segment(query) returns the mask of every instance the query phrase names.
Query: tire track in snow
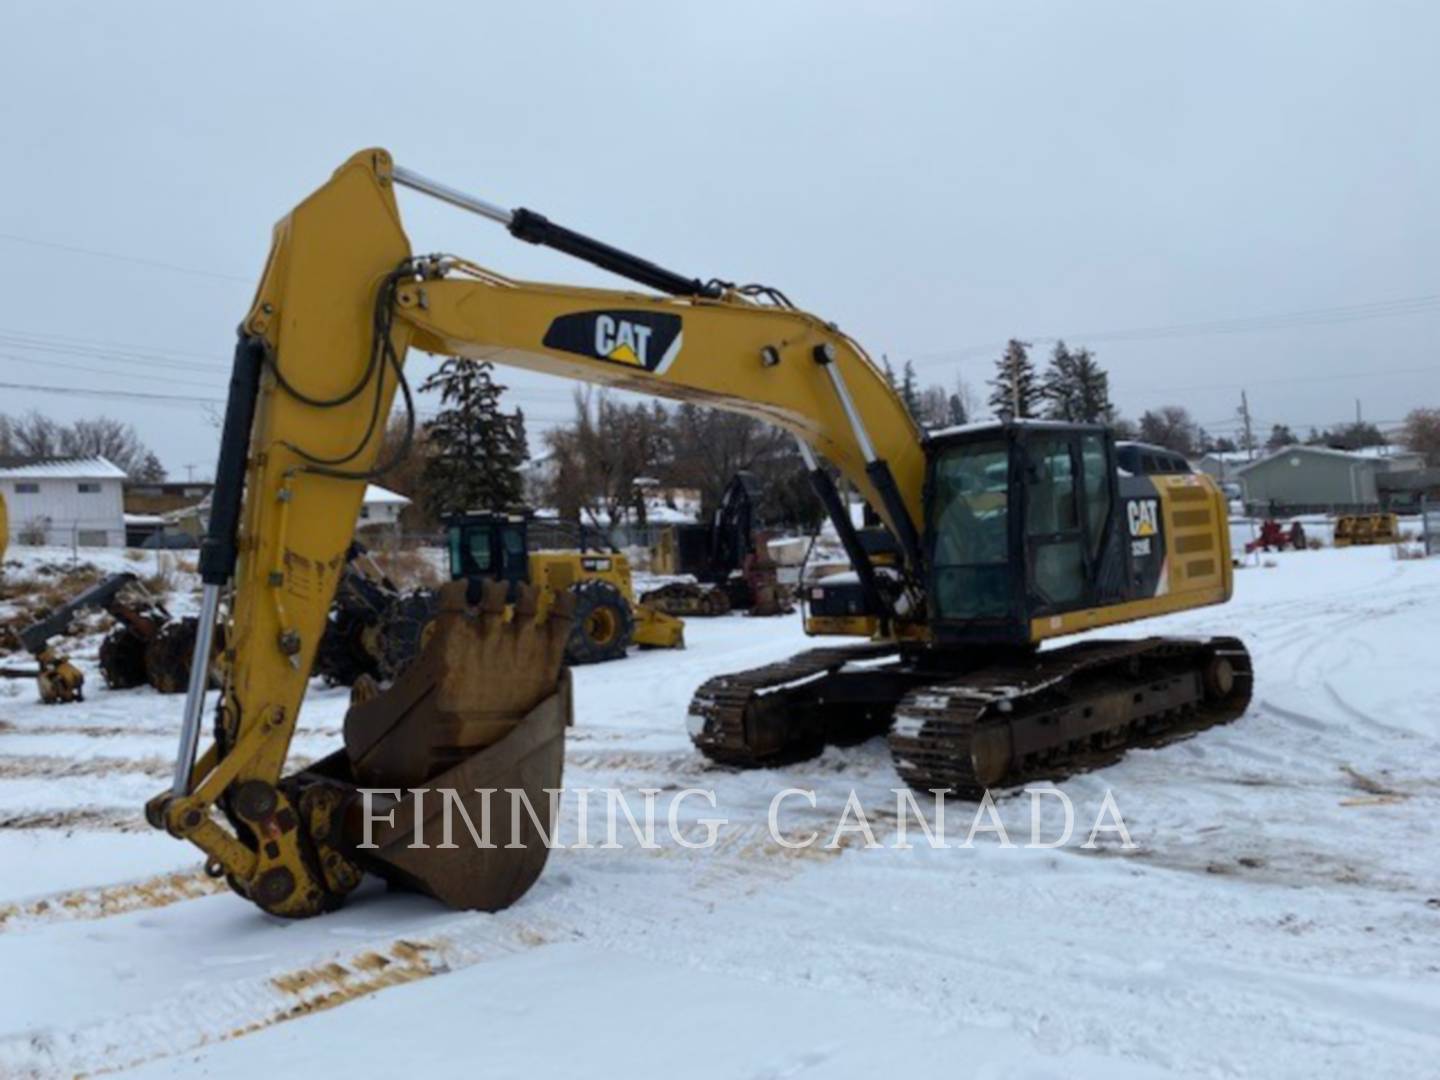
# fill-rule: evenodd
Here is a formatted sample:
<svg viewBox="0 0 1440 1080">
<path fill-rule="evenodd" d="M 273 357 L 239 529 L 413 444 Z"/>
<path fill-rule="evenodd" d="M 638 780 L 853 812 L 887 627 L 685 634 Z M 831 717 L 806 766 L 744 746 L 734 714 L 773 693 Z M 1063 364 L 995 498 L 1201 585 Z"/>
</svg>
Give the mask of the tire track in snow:
<svg viewBox="0 0 1440 1080">
<path fill-rule="evenodd" d="M 0 932 L 52 922 L 106 918 L 148 908 L 159 908 L 223 891 L 228 887 L 223 880 L 212 879 L 201 870 L 163 874 L 127 883 L 67 890 L 0 905 Z"/>
<path fill-rule="evenodd" d="M 589 891 L 577 903 L 565 901 L 566 884 L 555 884 L 549 897 L 533 898 L 497 915 L 455 912 L 434 928 L 434 910 L 421 917 L 429 930 L 399 927 L 390 935 L 348 951 L 334 951 L 332 938 L 319 939 L 316 954 L 287 968 L 223 981 L 209 973 L 203 995 L 175 989 L 165 994 L 137 991 L 135 1010 L 61 1030 L 23 1031 L 0 1038 L 0 1075 L 39 1075 L 116 1072 L 158 1059 L 177 1057 L 208 1043 L 243 1036 L 297 1018 L 338 1007 L 380 990 L 466 968 L 552 942 L 582 942 L 598 914 Z M 854 844 L 847 842 L 834 849 L 785 849 L 761 826 L 749 824 L 722 830 L 714 849 L 696 850 L 669 843 L 650 849 L 557 851 L 545 876 L 568 883 L 570 876 L 607 864 L 627 873 L 652 865 L 679 878 L 663 895 L 671 909 L 706 906 L 745 895 L 803 872 L 809 866 L 835 859 Z M 197 899 L 225 889 L 224 883 L 203 884 L 176 874 L 165 904 Z M 68 906 L 77 913 L 54 916 L 48 908 L 20 918 L 79 918 L 121 914 L 122 896 L 111 896 L 112 911 L 99 911 L 77 899 Z M 127 911 L 164 904 L 136 902 Z M 49 899 L 88 894 L 82 890 Z M 783 835 L 792 842 L 803 833 Z M 45 900 L 28 902 L 29 910 Z"/>
<path fill-rule="evenodd" d="M 140 807 L 74 807 L 62 809 L 39 809 L 16 812 L 0 811 L 0 830 L 84 830 L 88 831 L 138 833 L 151 831 Z"/>
<path fill-rule="evenodd" d="M 48 754 L 44 755 L 0 755 L 0 779 L 27 778 L 61 779 L 129 774 L 161 779 L 169 778 L 173 770 L 173 761 L 151 756 L 142 758 L 104 757 L 74 758 Z"/>
</svg>

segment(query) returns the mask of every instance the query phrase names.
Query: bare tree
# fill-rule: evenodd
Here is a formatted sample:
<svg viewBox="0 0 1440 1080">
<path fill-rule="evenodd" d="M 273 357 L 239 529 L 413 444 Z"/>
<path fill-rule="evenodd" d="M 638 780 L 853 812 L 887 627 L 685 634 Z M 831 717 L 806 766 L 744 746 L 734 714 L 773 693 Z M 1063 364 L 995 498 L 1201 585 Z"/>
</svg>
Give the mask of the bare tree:
<svg viewBox="0 0 1440 1080">
<path fill-rule="evenodd" d="M 1424 454 L 1428 465 L 1433 466 L 1440 466 L 1440 408 L 1418 408 L 1413 410 L 1406 416 L 1402 437 L 1405 444 L 1410 450 Z"/>
<path fill-rule="evenodd" d="M 62 454 L 84 457 L 104 457 L 122 469 L 133 479 L 155 480 L 163 479 L 164 471 L 156 457 L 142 441 L 132 425 L 107 417 L 78 420 L 61 431 L 60 445 Z"/>
<path fill-rule="evenodd" d="M 422 423 L 416 425 L 408 453 L 398 457 L 404 444 L 407 422 L 403 413 L 396 412 L 389 418 L 376 459 L 377 463 L 395 462 L 376 482 L 412 501 L 400 512 L 401 528 L 409 533 L 437 528 L 439 522 L 425 498 L 424 470 L 429 454 L 428 431 Z"/>
<path fill-rule="evenodd" d="M 1139 437 L 1142 441 L 1167 448 L 1186 455 L 1195 454 L 1200 431 L 1186 408 L 1172 405 L 1149 410 L 1142 414 L 1139 424 Z"/>
<path fill-rule="evenodd" d="M 12 453 L 36 457 L 59 456 L 62 452 L 62 427 L 56 421 L 34 410 L 11 421 L 9 434 L 12 444 Z"/>
<path fill-rule="evenodd" d="M 596 392 L 587 387 L 575 390 L 576 417 L 571 426 L 553 429 L 545 433 L 545 442 L 551 457 L 552 476 L 545 495 L 565 519 L 587 518 L 596 525 L 623 522 L 633 517 L 643 524 L 646 515 L 643 494 L 637 488 L 636 479 L 659 476 L 668 462 L 668 416 L 659 404 L 629 406 L 615 401 L 603 390 Z"/>
<path fill-rule="evenodd" d="M 35 411 L 16 418 L 0 415 L 0 453 L 33 457 L 103 457 L 124 470 L 131 479 L 157 481 L 164 478 L 165 471 L 158 458 L 141 439 L 132 425 L 105 416 L 78 420 L 67 426 Z"/>
</svg>

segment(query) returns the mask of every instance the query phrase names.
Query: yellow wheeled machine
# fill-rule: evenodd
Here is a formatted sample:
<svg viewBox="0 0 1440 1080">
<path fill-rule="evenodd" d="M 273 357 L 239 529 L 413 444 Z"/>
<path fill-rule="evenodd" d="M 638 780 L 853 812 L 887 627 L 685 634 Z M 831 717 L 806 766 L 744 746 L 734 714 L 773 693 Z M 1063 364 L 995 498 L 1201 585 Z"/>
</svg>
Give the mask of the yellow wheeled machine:
<svg viewBox="0 0 1440 1080">
<path fill-rule="evenodd" d="M 686 277 L 557 225 L 529 209 L 508 210 L 398 167 L 382 149 L 359 152 L 281 221 L 236 350 L 207 536 L 201 550 L 202 604 L 196 655 L 207 658 L 223 594 L 229 594 L 224 686 L 214 715 L 215 741 L 201 753 L 205 663 L 192 664 L 173 786 L 146 806 L 150 822 L 196 844 L 236 891 L 275 915 L 307 916 L 336 906 L 367 870 L 459 906 L 492 909 L 514 901 L 535 880 L 546 853 L 537 833 L 552 824 L 543 789 L 560 787 L 569 684 L 562 657 L 574 626 L 571 594 L 527 583 L 465 577 L 441 590 L 441 614 L 417 660 L 380 694 L 350 709 L 343 750 L 295 776 L 281 773 L 367 481 L 392 464 L 376 458 L 397 387 L 414 419 L 402 366 L 409 348 L 550 373 L 745 413 L 790 431 L 856 575 L 873 641 L 824 649 L 704 684 L 690 705 L 691 739 L 708 758 L 738 766 L 776 763 L 815 753 L 828 742 L 887 730 L 896 767 L 907 783 L 972 795 L 986 786 L 1093 765 L 1106 754 L 1240 716 L 1250 695 L 1249 655 L 1233 637 L 1097 640 L 1039 651 L 1049 639 L 1226 601 L 1233 587 L 1224 499 L 1208 477 L 1180 475 L 1121 482 L 1111 434 L 1097 425 L 1006 423 L 924 437 L 883 374 L 835 323 L 797 309 L 777 289 Z M 517 281 L 458 257 L 413 257 L 394 196 L 403 185 L 503 224 L 514 237 L 586 260 L 643 287 L 606 291 Z M 414 846 L 442 807 L 435 790 L 449 789 L 478 828 L 519 830 L 512 846 Z M 896 545 L 893 580 L 883 588 L 822 457 L 871 505 Z M 530 794 L 535 817 L 481 799 L 484 789 Z"/>
<path fill-rule="evenodd" d="M 559 594 L 570 593 L 574 600 L 575 622 L 565 650 L 565 660 L 572 665 L 622 659 L 632 644 L 644 648 L 679 648 L 684 646 L 684 621 L 636 599 L 628 557 L 621 552 L 529 551 L 527 516 L 513 514 L 481 513 L 452 516 L 446 520 L 452 579 L 492 579 L 513 583 L 530 582 L 541 588 L 541 608 L 547 608 Z"/>
<path fill-rule="evenodd" d="M 1333 542 L 1335 547 L 1340 547 L 1398 543 L 1401 538 L 1397 514 L 1378 513 L 1343 515 L 1336 518 Z"/>
</svg>

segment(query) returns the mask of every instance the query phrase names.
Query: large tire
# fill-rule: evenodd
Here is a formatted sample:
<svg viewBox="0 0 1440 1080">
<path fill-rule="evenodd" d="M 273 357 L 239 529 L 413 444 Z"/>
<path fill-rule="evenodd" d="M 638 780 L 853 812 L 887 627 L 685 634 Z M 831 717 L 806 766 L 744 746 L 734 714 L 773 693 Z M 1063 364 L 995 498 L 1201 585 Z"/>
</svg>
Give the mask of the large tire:
<svg viewBox="0 0 1440 1080">
<path fill-rule="evenodd" d="M 186 692 L 199 621 L 193 616 L 166 622 L 147 644 L 145 650 L 145 660 L 148 683 L 161 694 L 176 694 Z M 210 684 L 214 685 L 213 675 Z"/>
<path fill-rule="evenodd" d="M 422 588 L 408 593 L 392 604 L 383 617 L 381 626 L 379 674 L 385 679 L 393 680 L 419 655 L 427 638 L 426 632 L 438 610 L 438 597 L 434 591 Z"/>
<path fill-rule="evenodd" d="M 129 689 L 145 685 L 147 681 L 146 640 L 128 626 L 120 623 L 112 628 L 103 640 L 99 649 L 99 662 L 102 674 L 108 687 L 113 690 Z"/>
<path fill-rule="evenodd" d="M 327 686 L 351 686 L 363 675 L 377 677 L 380 673 L 380 660 L 373 630 L 381 618 L 338 605 L 331 608 L 316 654 L 311 675 L 322 677 Z"/>
<path fill-rule="evenodd" d="M 577 583 L 570 588 L 575 600 L 575 622 L 566 646 L 565 657 L 567 664 L 574 665 L 604 662 L 623 658 L 633 641 L 634 618 L 628 602 L 616 587 L 602 580 L 589 580 Z"/>
</svg>

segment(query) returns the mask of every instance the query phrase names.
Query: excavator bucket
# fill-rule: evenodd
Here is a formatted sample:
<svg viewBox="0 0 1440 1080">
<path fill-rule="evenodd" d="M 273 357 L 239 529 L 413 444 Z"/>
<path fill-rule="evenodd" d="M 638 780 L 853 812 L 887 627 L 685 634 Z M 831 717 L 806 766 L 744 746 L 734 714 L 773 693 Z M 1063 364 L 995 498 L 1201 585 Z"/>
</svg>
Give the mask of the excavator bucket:
<svg viewBox="0 0 1440 1080">
<path fill-rule="evenodd" d="M 332 790 L 339 787 L 346 805 L 340 854 L 356 865 L 401 886 L 425 892 L 454 908 L 500 911 L 519 899 L 537 879 L 547 858 L 555 811 L 548 792 L 561 786 L 565 729 L 572 716 L 569 677 L 562 663 L 574 609 L 564 595 L 540 616 L 537 589 L 524 584 L 509 605 L 505 582 L 484 582 L 476 606 L 467 603 L 467 583 L 459 580 L 440 589 L 438 612 L 422 652 L 387 689 L 372 697 L 358 696 L 344 722 L 345 749 L 297 779 L 319 779 Z"/>
</svg>

